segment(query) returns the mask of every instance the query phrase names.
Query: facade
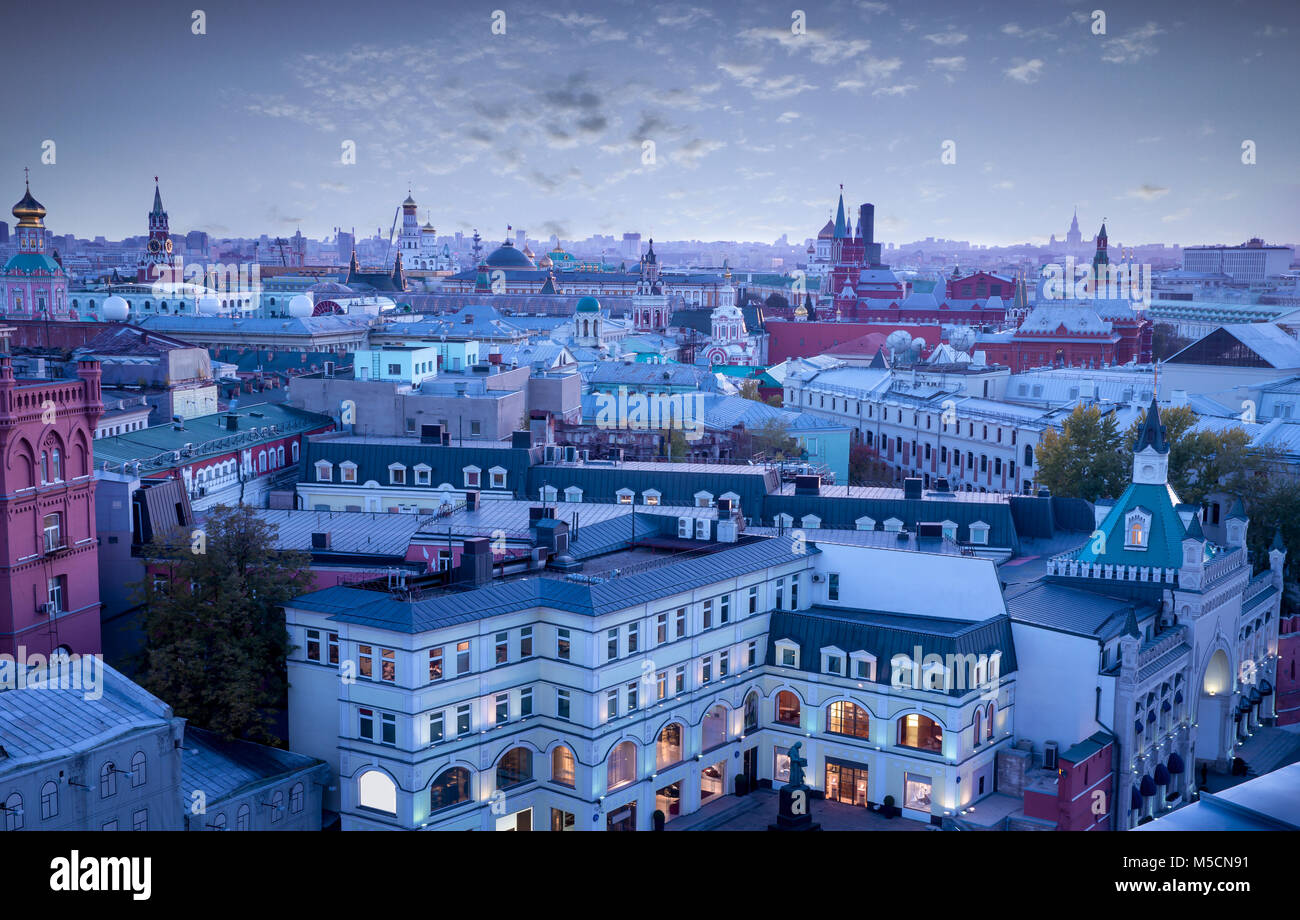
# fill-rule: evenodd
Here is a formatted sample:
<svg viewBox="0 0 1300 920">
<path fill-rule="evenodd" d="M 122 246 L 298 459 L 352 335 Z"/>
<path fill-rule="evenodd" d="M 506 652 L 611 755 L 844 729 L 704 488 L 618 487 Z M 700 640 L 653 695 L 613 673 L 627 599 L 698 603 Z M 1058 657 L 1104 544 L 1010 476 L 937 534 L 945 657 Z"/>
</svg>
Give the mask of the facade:
<svg viewBox="0 0 1300 920">
<path fill-rule="evenodd" d="M 1222 274 L 1237 282 L 1261 284 L 1268 279 L 1279 277 L 1289 269 L 1296 255 L 1291 247 L 1265 245 L 1262 239 L 1253 238 L 1244 244 L 1236 246 L 1214 246 L 1184 247 L 1183 252 L 1183 267 L 1185 271 Z"/>
<path fill-rule="evenodd" d="M 996 752 L 1010 743 L 1014 710 L 1015 654 L 992 566 L 986 560 L 827 544 L 796 549 L 788 538 L 728 542 L 694 560 L 657 559 L 626 548 L 586 562 L 580 579 L 544 572 L 522 579 L 490 579 L 488 540 L 466 548 L 461 577 L 479 574 L 458 593 L 432 588 L 411 598 L 360 588 L 334 588 L 300 597 L 285 612 L 299 651 L 290 662 L 291 745 L 331 762 L 344 829 L 649 830 L 658 811 L 668 823 L 738 789 L 786 781 L 790 746 L 801 741 L 810 784 L 839 801 L 866 806 L 891 798 L 908 818 L 935 823 L 992 792 Z M 927 618 L 921 610 L 941 597 L 891 590 L 875 598 L 872 613 L 851 607 L 876 566 L 935 564 L 951 569 L 931 584 L 965 584 L 965 601 L 941 606 L 961 619 Z M 683 543 L 712 540 L 722 519 L 696 518 Z M 360 677 L 339 695 L 339 664 L 355 661 Z M 904 665 L 919 646 L 938 654 L 937 664 Z M 578 546 L 561 523 L 554 535 L 565 549 Z"/>
<path fill-rule="evenodd" d="M 11 356 L 0 353 L 0 493 L 0 653 L 14 654 L 18 646 L 46 656 L 58 648 L 81 654 L 100 652 L 100 612 L 97 543 L 94 519 L 95 484 L 92 466 L 93 435 L 102 410 L 98 362 L 79 361 L 75 380 L 16 380 Z"/>
</svg>

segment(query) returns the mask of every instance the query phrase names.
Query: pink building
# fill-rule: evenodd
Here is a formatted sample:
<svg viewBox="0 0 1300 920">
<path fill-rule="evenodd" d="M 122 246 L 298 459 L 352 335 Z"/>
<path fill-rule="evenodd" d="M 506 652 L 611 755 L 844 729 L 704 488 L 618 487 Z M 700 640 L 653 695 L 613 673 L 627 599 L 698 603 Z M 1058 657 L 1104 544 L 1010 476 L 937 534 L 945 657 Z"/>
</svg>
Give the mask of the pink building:
<svg viewBox="0 0 1300 920">
<path fill-rule="evenodd" d="M 99 362 L 78 361 L 78 379 L 53 380 L 15 380 L 10 355 L 0 353 L 0 653 L 14 654 L 20 645 L 30 654 L 47 654 L 59 647 L 78 654 L 100 653 L 100 607 L 92 457 L 93 433 L 102 411 Z"/>
</svg>

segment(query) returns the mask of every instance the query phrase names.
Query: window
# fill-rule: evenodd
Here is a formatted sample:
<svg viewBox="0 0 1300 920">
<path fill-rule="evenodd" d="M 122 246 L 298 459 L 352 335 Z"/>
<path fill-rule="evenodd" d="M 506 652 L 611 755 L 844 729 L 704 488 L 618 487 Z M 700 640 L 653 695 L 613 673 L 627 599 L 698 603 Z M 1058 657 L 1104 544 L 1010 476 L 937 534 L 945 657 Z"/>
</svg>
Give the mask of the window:
<svg viewBox="0 0 1300 920">
<path fill-rule="evenodd" d="M 863 739 L 869 739 L 869 717 L 867 711 L 850 701 L 837 701 L 827 706 L 827 731 L 831 733 L 846 735 Z"/>
<path fill-rule="evenodd" d="M 655 490 L 647 490 L 642 493 L 643 497 L 643 504 L 651 506 L 659 506 L 661 499 L 661 493 Z"/>
<path fill-rule="evenodd" d="M 638 708 L 638 681 L 633 681 L 626 684 L 626 712 L 630 713 L 634 711 Z"/>
<path fill-rule="evenodd" d="M 899 718 L 897 722 L 897 745 L 905 747 L 909 747 L 942 754 L 942 728 L 929 717 L 913 713 Z"/>
<path fill-rule="evenodd" d="M 328 482 L 332 481 L 332 464 L 325 461 L 321 461 L 316 464 L 317 481 L 322 482 Z"/>
<path fill-rule="evenodd" d="M 505 489 L 507 472 L 504 468 L 495 467 L 490 470 L 491 486 L 494 489 Z"/>
<path fill-rule="evenodd" d="M 775 643 L 776 655 L 779 665 L 783 667 L 795 668 L 799 668 L 799 648 L 797 644 L 789 640 L 780 640 Z"/>
<path fill-rule="evenodd" d="M 337 633 L 331 632 L 327 632 L 327 648 L 328 662 L 333 665 L 338 665 L 340 660 L 339 651 L 339 638 Z"/>
<path fill-rule="evenodd" d="M 911 773 L 905 773 L 903 807 L 923 811 L 930 811 L 931 805 L 931 781 L 929 777 Z"/>
<path fill-rule="evenodd" d="M 6 799 L 4 805 L 5 829 L 11 831 L 21 830 L 24 826 L 23 819 L 23 800 L 21 794 L 14 792 Z"/>
<path fill-rule="evenodd" d="M 839 601 L 839 573 L 830 573 L 828 576 L 828 599 L 834 601 Z"/>
<path fill-rule="evenodd" d="M 519 712 L 521 719 L 531 715 L 533 710 L 532 707 L 533 693 L 532 688 L 524 688 L 520 690 L 520 707 Z"/>
<path fill-rule="evenodd" d="M 851 676 L 859 680 L 876 681 L 876 657 L 864 651 L 856 651 L 850 656 L 852 672 Z"/>
<path fill-rule="evenodd" d="M 758 644 L 757 640 L 752 640 L 747 645 L 746 667 L 753 667 L 757 664 L 758 650 Z"/>
<path fill-rule="evenodd" d="M 637 652 L 639 647 L 639 623 L 635 623 L 628 624 L 627 647 L 627 653 L 631 655 Z"/>
<path fill-rule="evenodd" d="M 443 740 L 444 736 L 444 713 L 440 712 L 430 714 L 429 719 L 429 743 L 434 744 Z"/>
<path fill-rule="evenodd" d="M 658 700 L 664 700 L 667 694 L 667 671 L 661 671 L 656 674 L 656 691 Z"/>
<path fill-rule="evenodd" d="M 620 504 L 629 505 L 633 503 L 634 495 L 635 494 L 633 490 L 624 488 L 626 489 L 621 489 L 616 492 L 617 502 Z"/>
<path fill-rule="evenodd" d="M 457 643 L 457 676 L 469 673 L 471 666 L 470 644 L 468 640 Z"/>
<path fill-rule="evenodd" d="M 728 676 L 730 672 L 729 661 L 729 650 L 722 650 L 719 654 L 719 677 L 724 677 Z"/>
<path fill-rule="evenodd" d="M 42 788 L 41 795 L 41 816 L 43 820 L 52 818 L 58 816 L 58 785 L 53 782 L 46 782 Z"/>
<path fill-rule="evenodd" d="M 845 656 L 842 650 L 832 647 L 821 649 L 822 661 L 822 669 L 823 673 L 839 676 L 845 676 Z"/>
<path fill-rule="evenodd" d="M 340 464 L 341 481 L 345 483 L 355 483 L 357 474 L 357 465 L 349 461 Z"/>
<path fill-rule="evenodd" d="M 713 613 L 713 602 L 711 599 L 703 601 L 702 624 L 702 629 L 708 629 L 712 627 Z"/>
<path fill-rule="evenodd" d="M 148 831 L 148 813 L 146 808 L 133 812 L 132 831 Z"/>
<path fill-rule="evenodd" d="M 147 758 L 143 751 L 139 751 L 134 754 L 131 761 L 131 787 L 136 788 L 144 786 L 147 781 Z"/>
<path fill-rule="evenodd" d="M 440 647 L 430 650 L 428 654 L 429 674 L 429 681 L 432 682 L 442 679 L 443 675 L 443 648 Z"/>
<path fill-rule="evenodd" d="M 713 662 L 712 656 L 705 656 L 702 661 L 702 682 L 707 683 L 712 680 Z"/>
<path fill-rule="evenodd" d="M 1125 539 L 1125 549 L 1147 549 L 1150 528 L 1150 516 L 1139 510 L 1133 510 L 1126 516 Z"/>
<path fill-rule="evenodd" d="M 430 485 L 431 481 L 430 477 L 431 469 L 427 466 L 422 464 L 414 467 L 415 479 L 416 485 Z"/>
<path fill-rule="evenodd" d="M 676 636 L 680 639 L 687 635 L 687 608 L 677 608 L 676 615 Z"/>
<path fill-rule="evenodd" d="M 100 792 L 101 798 L 107 798 L 116 794 L 116 772 L 115 765 L 111 761 L 104 764 L 101 769 L 100 776 Z"/>
<path fill-rule="evenodd" d="M 380 678 L 383 682 L 395 683 L 395 650 L 392 649 L 380 648 L 381 663 Z"/>
<path fill-rule="evenodd" d="M 495 724 L 500 725 L 505 724 L 509 718 L 509 693 L 501 693 L 496 695 L 495 700 Z"/>
<path fill-rule="evenodd" d="M 62 547 L 61 524 L 61 514 L 53 513 L 43 517 L 44 540 L 44 548 L 47 553 L 51 552 Z"/>
<path fill-rule="evenodd" d="M 574 755 L 568 747 L 561 745 L 553 750 L 551 757 L 551 781 L 556 784 L 571 788 L 575 787 L 575 779 L 576 775 Z"/>
<path fill-rule="evenodd" d="M 618 657 L 618 643 L 619 629 L 616 627 L 608 630 L 607 635 L 607 660 L 613 660 Z"/>
<path fill-rule="evenodd" d="M 661 645 L 668 641 L 668 617 L 666 613 L 657 614 L 656 621 L 656 643 Z"/>
<path fill-rule="evenodd" d="M 471 704 L 460 704 L 457 708 L 457 723 L 456 730 L 458 736 L 462 736 L 470 732 L 471 728 Z"/>
<path fill-rule="evenodd" d="M 480 477 L 481 471 L 479 468 L 470 466 L 463 469 L 464 479 L 464 484 L 466 488 L 478 488 L 480 484 Z"/>
<path fill-rule="evenodd" d="M 607 767 L 607 788 L 611 790 L 621 787 L 636 780 L 636 758 L 637 752 L 635 743 L 631 741 L 623 741 L 616 745 L 609 755 Z"/>
<path fill-rule="evenodd" d="M 404 485 L 406 482 L 406 470 L 405 466 L 393 464 L 389 466 L 390 478 L 390 483 L 396 485 Z"/>
<path fill-rule="evenodd" d="M 566 812 L 552 807 L 551 812 L 551 832 L 557 832 L 574 831 L 576 820 L 574 813 Z"/>
<path fill-rule="evenodd" d="M 361 676 L 373 679 L 373 647 L 369 645 L 358 645 L 358 671 Z"/>
<path fill-rule="evenodd" d="M 306 632 L 306 659 L 317 662 L 321 661 L 321 635 L 320 630 L 307 629 Z"/>
<path fill-rule="evenodd" d="M 571 639 L 570 630 L 566 628 L 557 628 L 557 658 L 561 660 L 570 660 L 571 650 Z"/>
<path fill-rule="evenodd" d="M 470 773 L 463 767 L 452 767 L 442 772 L 431 784 L 430 795 L 430 810 L 432 813 L 470 800 Z M 395 814 L 395 801 L 393 810 Z"/>
<path fill-rule="evenodd" d="M 618 689 L 609 689 L 606 694 L 606 719 L 611 720 L 616 719 L 618 714 Z"/>
<path fill-rule="evenodd" d="M 744 732 L 749 733 L 757 730 L 759 718 L 759 698 L 757 692 L 751 692 L 746 698 L 744 702 L 743 713 L 743 728 Z"/>
<path fill-rule="evenodd" d="M 983 522 L 975 522 L 970 525 L 970 543 L 978 545 L 987 545 L 988 541 L 990 526 Z"/>
<path fill-rule="evenodd" d="M 516 747 L 507 752 L 500 761 L 496 773 L 496 788 L 500 790 L 532 780 L 532 753 L 525 747 Z"/>
<path fill-rule="evenodd" d="M 748 605 L 750 614 L 756 614 L 758 607 L 758 586 L 749 587 L 748 596 Z"/>
<path fill-rule="evenodd" d="M 714 705 L 705 715 L 702 726 L 702 748 L 706 751 L 726 743 L 727 739 L 727 723 L 728 709 L 722 705 Z"/>
<path fill-rule="evenodd" d="M 569 503 L 581 503 L 583 499 L 583 490 L 575 486 L 565 488 L 565 501 Z"/>
<path fill-rule="evenodd" d="M 241 806 L 237 813 L 236 822 L 236 831 L 248 831 L 250 828 L 250 820 L 251 814 L 249 806 L 246 804 Z M 395 812 L 395 804 L 394 806 L 394 814 Z"/>
<path fill-rule="evenodd" d="M 677 694 L 683 693 L 685 689 L 686 665 L 677 665 L 674 670 L 674 693 Z"/>
<path fill-rule="evenodd" d="M 570 691 L 566 689 L 557 689 L 557 717 L 566 720 L 570 720 L 571 706 Z"/>
<path fill-rule="evenodd" d="M 304 785 L 301 783 L 297 783 L 290 789 L 290 811 L 295 814 L 299 813 L 303 810 L 304 802 Z"/>
<path fill-rule="evenodd" d="M 498 665 L 507 663 L 508 659 L 508 633 L 504 632 L 500 632 L 495 634 L 495 663 Z"/>
<path fill-rule="evenodd" d="M 656 769 L 662 769 L 677 763 L 681 761 L 683 756 L 682 737 L 683 729 L 679 723 L 670 723 L 663 728 L 659 734 L 656 743 Z"/>
</svg>

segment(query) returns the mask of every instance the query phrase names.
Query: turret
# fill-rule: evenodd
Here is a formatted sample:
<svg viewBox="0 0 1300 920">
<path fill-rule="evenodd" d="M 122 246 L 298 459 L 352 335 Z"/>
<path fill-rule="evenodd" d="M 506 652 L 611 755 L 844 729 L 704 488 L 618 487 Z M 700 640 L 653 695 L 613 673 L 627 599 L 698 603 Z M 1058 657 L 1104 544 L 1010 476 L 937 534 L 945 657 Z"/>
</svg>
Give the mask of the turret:
<svg viewBox="0 0 1300 920">
<path fill-rule="evenodd" d="M 1187 590 L 1199 590 L 1204 580 L 1204 560 L 1206 539 L 1200 523 L 1199 516 L 1193 516 L 1185 532 L 1182 542 L 1182 564 L 1179 570 L 1178 580 L 1180 588 Z"/>
<path fill-rule="evenodd" d="M 1280 527 L 1276 531 L 1268 554 L 1272 585 L 1281 594 L 1283 590 L 1283 576 L 1287 551 L 1282 535 Z"/>
<path fill-rule="evenodd" d="M 1169 446 L 1165 438 L 1165 427 L 1160 423 L 1158 405 L 1154 396 L 1146 413 L 1141 431 L 1135 446 L 1133 474 L 1132 481 L 1137 484 L 1147 484 L 1164 485 L 1168 480 L 1168 462 Z"/>
<path fill-rule="evenodd" d="M 1227 542 L 1228 546 L 1245 549 L 1247 536 L 1248 520 L 1241 499 L 1237 498 L 1228 516 L 1226 524 Z"/>
</svg>

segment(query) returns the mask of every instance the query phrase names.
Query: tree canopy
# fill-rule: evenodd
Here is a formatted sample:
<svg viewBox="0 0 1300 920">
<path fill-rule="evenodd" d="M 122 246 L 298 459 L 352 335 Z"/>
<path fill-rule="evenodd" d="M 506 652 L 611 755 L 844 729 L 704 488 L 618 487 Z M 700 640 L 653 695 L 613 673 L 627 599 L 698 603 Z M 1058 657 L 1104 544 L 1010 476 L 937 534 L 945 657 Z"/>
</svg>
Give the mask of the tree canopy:
<svg viewBox="0 0 1300 920">
<path fill-rule="evenodd" d="M 283 706 L 287 694 L 286 657 L 292 648 L 281 607 L 310 587 L 309 555 L 276 549 L 274 528 L 257 517 L 250 506 L 215 506 L 201 527 L 178 530 L 158 537 L 145 549 L 150 575 L 139 587 L 144 610 L 143 627 L 148 642 L 142 660 L 142 685 L 192 723 L 231 738 L 273 743 L 279 740 L 271 731 L 274 709 Z"/>
</svg>

